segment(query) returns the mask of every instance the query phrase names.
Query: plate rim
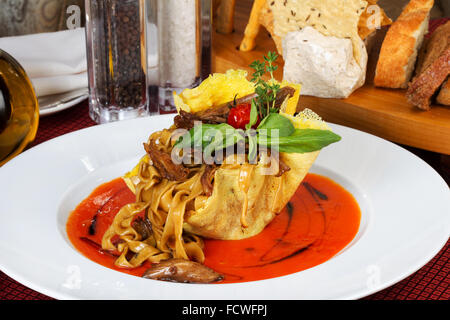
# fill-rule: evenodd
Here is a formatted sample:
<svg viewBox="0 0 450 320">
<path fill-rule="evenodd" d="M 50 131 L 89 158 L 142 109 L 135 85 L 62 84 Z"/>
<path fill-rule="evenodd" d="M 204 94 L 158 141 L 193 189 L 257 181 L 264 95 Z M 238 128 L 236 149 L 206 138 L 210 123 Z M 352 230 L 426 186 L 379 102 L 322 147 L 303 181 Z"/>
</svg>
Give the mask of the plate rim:
<svg viewBox="0 0 450 320">
<path fill-rule="evenodd" d="M 442 241 L 434 245 L 434 250 L 430 250 L 426 258 L 422 259 L 422 261 L 394 279 L 388 282 L 384 282 L 382 286 L 377 287 L 371 290 L 360 290 L 364 292 L 356 292 L 352 295 L 341 298 L 344 299 L 356 299 L 364 297 L 380 291 L 401 281 L 420 269 L 435 257 L 444 246 L 448 240 L 448 236 L 442 235 Z M 32 281 L 25 278 L 11 270 L 8 270 L 0 261 L 0 270 L 16 281 L 38 292 L 57 299 L 78 299 L 77 297 L 71 296 L 60 291 L 50 289 L 42 285 L 36 284 Z M 28 150 L 6 164 L 2 168 L 9 168 L 10 164 L 21 158 L 23 154 L 27 153 L 32 150 L 38 151 L 40 148 L 52 143 L 56 140 L 61 140 L 70 135 L 76 135 L 80 131 L 101 130 L 107 126 L 111 128 L 122 125 L 122 123 L 151 118 L 152 117 L 144 117 L 146 118 L 135 119 L 112 123 L 104 125 L 86 128 L 68 133 L 46 141 Z M 357 131 L 365 135 L 372 136 L 372 137 L 397 148 L 407 152 L 409 156 L 417 159 L 424 164 L 440 178 L 445 185 L 447 185 L 443 179 L 430 165 L 410 151 L 396 144 L 366 132 L 348 127 L 331 123 L 331 126 L 342 127 L 351 131 Z M 175 115 L 169 115 L 155 116 L 158 117 L 172 118 Z M 234 284 L 225 284 L 229 286 Z"/>
<path fill-rule="evenodd" d="M 61 103 L 57 105 L 54 107 L 41 109 L 40 107 L 39 109 L 39 116 L 41 117 L 45 117 L 65 110 L 75 106 L 80 103 L 87 99 L 88 99 L 88 95 L 83 95 L 67 102 Z"/>
</svg>

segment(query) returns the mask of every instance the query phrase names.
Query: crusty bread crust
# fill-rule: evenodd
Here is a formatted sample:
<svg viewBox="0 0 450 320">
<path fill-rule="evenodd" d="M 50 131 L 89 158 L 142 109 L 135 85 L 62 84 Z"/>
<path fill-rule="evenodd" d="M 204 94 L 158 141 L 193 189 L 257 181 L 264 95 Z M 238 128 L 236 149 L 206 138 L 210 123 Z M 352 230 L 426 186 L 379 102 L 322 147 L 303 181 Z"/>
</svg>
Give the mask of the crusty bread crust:
<svg viewBox="0 0 450 320">
<path fill-rule="evenodd" d="M 422 46 L 423 50 L 420 51 L 418 63 L 416 69 L 416 75 L 420 74 L 427 68 L 431 65 L 433 61 L 439 57 L 447 48 L 450 44 L 450 20 L 448 22 L 438 27 L 432 34 L 428 41 Z"/>
<path fill-rule="evenodd" d="M 450 46 L 427 68 L 409 84 L 406 96 L 409 102 L 421 109 L 426 110 L 430 110 L 430 102 L 432 97 L 442 84 L 446 80 L 450 73 Z"/>
<path fill-rule="evenodd" d="M 447 80 L 442 86 L 440 91 L 437 97 L 437 103 L 444 105 L 450 106 L 450 80 Z"/>
<path fill-rule="evenodd" d="M 423 47 L 419 55 L 418 63 L 416 69 L 416 75 L 419 75 L 425 71 L 450 45 L 450 20 L 448 22 L 440 26 L 436 29 Z M 436 100 L 439 104 L 450 105 L 450 81 L 447 80 L 442 86 Z"/>
<path fill-rule="evenodd" d="M 391 26 L 386 35 L 381 48 L 374 81 L 375 85 L 380 87 L 395 88 L 406 88 L 412 75 L 417 58 L 418 52 L 428 28 L 430 12 L 435 0 L 411 0 L 399 17 Z"/>
</svg>

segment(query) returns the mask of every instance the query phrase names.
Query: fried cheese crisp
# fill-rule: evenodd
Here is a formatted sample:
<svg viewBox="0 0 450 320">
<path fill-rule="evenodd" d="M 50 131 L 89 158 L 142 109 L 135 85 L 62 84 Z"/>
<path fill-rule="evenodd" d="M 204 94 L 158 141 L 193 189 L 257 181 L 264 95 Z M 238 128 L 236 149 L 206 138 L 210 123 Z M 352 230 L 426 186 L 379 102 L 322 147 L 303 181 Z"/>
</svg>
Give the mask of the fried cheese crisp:
<svg viewBox="0 0 450 320">
<path fill-rule="evenodd" d="M 229 70 L 225 73 L 216 73 L 211 75 L 196 88 L 183 90 L 180 94 L 174 93 L 174 102 L 178 111 L 182 110 L 193 113 L 205 110 L 215 106 L 229 102 L 255 92 L 254 84 L 247 79 L 247 72 L 243 70 Z"/>
</svg>

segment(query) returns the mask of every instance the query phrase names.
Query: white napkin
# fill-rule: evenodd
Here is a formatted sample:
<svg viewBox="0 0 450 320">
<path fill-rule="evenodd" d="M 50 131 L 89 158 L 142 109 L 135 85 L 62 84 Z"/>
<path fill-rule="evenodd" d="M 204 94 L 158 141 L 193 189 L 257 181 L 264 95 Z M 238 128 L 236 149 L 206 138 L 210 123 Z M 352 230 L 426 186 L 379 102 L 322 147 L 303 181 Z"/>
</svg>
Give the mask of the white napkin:
<svg viewBox="0 0 450 320">
<path fill-rule="evenodd" d="M 66 92 L 74 90 L 88 87 L 86 55 L 85 34 L 84 28 L 57 32 L 36 34 L 21 36 L 0 38 L 0 48 L 8 53 L 16 59 L 22 66 L 30 78 L 35 88 L 36 93 L 38 97 Z"/>
<path fill-rule="evenodd" d="M 32 82 L 38 97 L 62 93 L 84 88 L 88 88 L 88 83 L 86 53 L 85 28 L 79 28 L 73 30 L 0 38 L 0 48 L 8 53 L 12 56 L 22 65 Z M 155 24 L 147 24 L 148 32 L 148 42 L 149 82 L 156 85 L 158 81 L 158 73 L 157 66 L 158 62 L 157 47 L 157 30 Z"/>
</svg>

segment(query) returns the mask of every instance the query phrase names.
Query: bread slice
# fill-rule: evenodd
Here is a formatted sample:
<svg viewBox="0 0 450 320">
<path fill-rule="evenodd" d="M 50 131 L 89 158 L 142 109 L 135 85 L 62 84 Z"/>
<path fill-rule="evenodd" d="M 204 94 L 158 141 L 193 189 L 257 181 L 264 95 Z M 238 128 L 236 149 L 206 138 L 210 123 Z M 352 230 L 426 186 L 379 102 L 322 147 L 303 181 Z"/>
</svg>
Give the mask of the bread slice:
<svg viewBox="0 0 450 320">
<path fill-rule="evenodd" d="M 416 75 L 419 75 L 425 71 L 450 45 L 450 20 L 444 24 L 439 26 L 432 34 L 430 38 L 426 42 L 426 44 L 424 44 L 420 53 L 418 63 L 416 69 Z M 439 104 L 450 105 L 450 81 L 447 80 L 442 86 L 436 100 Z"/>
<path fill-rule="evenodd" d="M 449 75 L 450 73 L 450 47 L 449 47 L 436 59 L 418 76 L 414 78 L 414 79 L 409 85 L 406 96 L 410 103 L 423 110 L 430 110 L 430 103 L 431 99 L 436 92 Z"/>
<path fill-rule="evenodd" d="M 445 51 L 450 44 L 450 20 L 448 22 L 438 27 L 432 34 L 422 47 L 424 49 L 420 51 L 418 62 L 416 69 L 416 75 L 418 75 L 425 71 L 433 62 L 435 60 Z"/>
<path fill-rule="evenodd" d="M 450 79 L 448 79 L 442 86 L 440 91 L 436 99 L 437 103 L 444 105 L 450 106 Z"/>
<path fill-rule="evenodd" d="M 431 8 L 435 5 L 433 0 L 411 0 L 402 12 L 398 19 L 391 26 L 386 35 L 381 48 L 376 70 L 374 81 L 375 86 L 391 88 L 406 88 L 412 76 L 420 47 L 422 45 L 425 34 L 427 34 Z"/>
</svg>

